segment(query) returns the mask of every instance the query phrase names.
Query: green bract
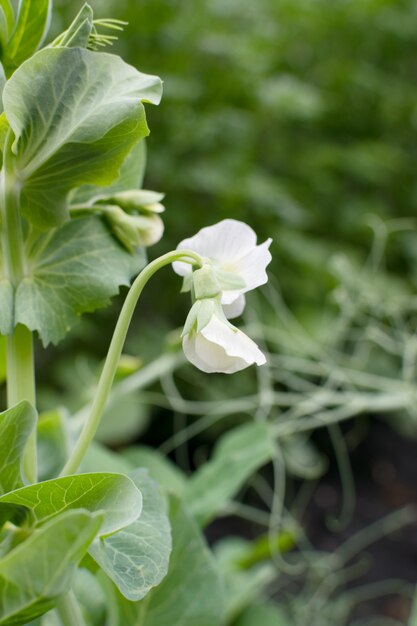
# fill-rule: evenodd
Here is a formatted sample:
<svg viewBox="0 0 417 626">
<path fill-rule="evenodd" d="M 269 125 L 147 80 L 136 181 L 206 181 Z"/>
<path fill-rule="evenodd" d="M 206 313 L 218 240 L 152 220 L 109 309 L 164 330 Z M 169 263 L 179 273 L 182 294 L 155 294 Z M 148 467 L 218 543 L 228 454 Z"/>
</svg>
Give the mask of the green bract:
<svg viewBox="0 0 417 626">
<path fill-rule="evenodd" d="M 143 255 L 132 256 L 113 238 L 100 219 L 89 217 L 71 221 L 45 236 L 40 235 L 28 256 L 26 277 L 16 288 L 14 302 L 14 323 L 22 323 L 32 330 L 37 330 L 45 345 L 50 342 L 57 343 L 77 321 L 82 313 L 92 311 L 109 303 L 110 298 L 118 292 L 120 285 L 128 285 L 133 272 L 141 267 L 144 262 Z M 6 302 L 0 306 L 0 311 L 5 309 Z M 6 332 L 11 329 L 3 328 Z"/>
</svg>

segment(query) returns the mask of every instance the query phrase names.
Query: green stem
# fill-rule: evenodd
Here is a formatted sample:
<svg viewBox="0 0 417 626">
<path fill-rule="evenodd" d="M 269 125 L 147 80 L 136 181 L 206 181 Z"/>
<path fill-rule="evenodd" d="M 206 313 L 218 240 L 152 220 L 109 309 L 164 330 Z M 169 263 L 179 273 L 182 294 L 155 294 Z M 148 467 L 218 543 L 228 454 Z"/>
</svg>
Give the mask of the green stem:
<svg viewBox="0 0 417 626">
<path fill-rule="evenodd" d="M 33 340 L 32 333 L 25 326 L 18 324 L 14 331 L 7 339 L 7 401 L 9 407 L 13 406 L 22 401 L 26 400 L 34 406 L 36 405 L 36 396 L 34 371 Z M 37 477 L 36 430 L 34 430 L 27 443 L 23 463 L 23 468 L 26 479 L 31 483 L 36 483 Z"/>
<path fill-rule="evenodd" d="M 20 215 L 20 183 L 16 178 L 10 163 L 12 134 L 9 132 L 6 139 L 4 151 L 4 165 L 1 172 L 0 184 L 1 194 L 0 199 L 1 221 L 1 244 L 5 275 L 15 290 L 26 274 L 26 263 L 22 223 Z M 32 334 L 25 326 L 17 325 L 13 332 L 7 338 L 7 403 L 9 408 L 23 400 L 27 400 L 35 407 L 35 384 Z M 27 444 L 24 460 L 24 470 L 27 480 L 31 482 L 36 482 L 37 476 L 36 446 L 36 432 L 34 432 Z"/>
<path fill-rule="evenodd" d="M 143 289 L 149 280 L 160 268 L 179 260 L 190 264 L 203 265 L 202 258 L 195 252 L 188 250 L 175 250 L 164 255 L 151 262 L 139 275 L 134 282 L 127 296 L 121 311 L 110 345 L 89 416 L 82 430 L 68 461 L 60 474 L 67 475 L 75 473 L 78 469 L 98 428 L 111 388 L 115 375 L 126 337 L 135 308 Z"/>
<path fill-rule="evenodd" d="M 87 626 L 80 607 L 74 593 L 71 589 L 66 595 L 62 597 L 56 608 L 57 613 L 58 613 L 62 626 Z"/>
</svg>

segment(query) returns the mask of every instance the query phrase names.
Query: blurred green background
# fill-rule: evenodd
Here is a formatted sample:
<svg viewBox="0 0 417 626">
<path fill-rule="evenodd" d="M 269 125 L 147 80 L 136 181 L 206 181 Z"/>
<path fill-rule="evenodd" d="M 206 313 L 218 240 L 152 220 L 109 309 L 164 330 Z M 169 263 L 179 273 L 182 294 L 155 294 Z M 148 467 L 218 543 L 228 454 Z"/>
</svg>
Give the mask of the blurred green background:
<svg viewBox="0 0 417 626">
<path fill-rule="evenodd" d="M 262 238 L 273 236 L 274 270 L 293 308 L 317 305 L 332 282 L 325 265 L 330 255 L 341 248 L 364 255 L 370 246 L 369 214 L 385 218 L 416 215 L 417 191 L 415 172 L 417 125 L 417 27 L 417 4 L 411 0 L 245 0 L 197 0 L 191 3 L 178 0 L 91 0 L 97 15 L 123 19 L 130 23 L 115 48 L 125 59 L 145 72 L 158 74 L 164 79 L 164 97 L 160 108 L 147 107 L 150 130 L 146 186 L 166 192 L 166 237 L 152 253 L 168 249 L 199 228 L 228 216 L 249 222 Z M 394 270 L 415 274 L 415 236 L 406 235 L 392 247 L 391 265 Z M 54 31 L 62 30 L 79 7 L 73 0 L 57 0 L 56 6 L 63 21 L 54 25 Z"/>
</svg>

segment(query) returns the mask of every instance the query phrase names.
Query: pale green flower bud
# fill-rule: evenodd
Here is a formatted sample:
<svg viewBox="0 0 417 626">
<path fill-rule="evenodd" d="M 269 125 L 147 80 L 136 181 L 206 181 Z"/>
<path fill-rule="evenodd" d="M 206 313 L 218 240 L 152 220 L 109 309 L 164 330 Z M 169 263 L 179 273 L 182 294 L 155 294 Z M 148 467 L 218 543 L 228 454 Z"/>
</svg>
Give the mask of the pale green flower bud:
<svg viewBox="0 0 417 626">
<path fill-rule="evenodd" d="M 154 244 L 161 239 L 164 230 L 164 226 L 161 218 L 157 215 L 130 215 L 118 206 L 112 206 L 103 207 L 103 212 L 116 237 L 124 244 L 126 248 L 132 252 L 140 246 L 148 247 Z"/>
</svg>

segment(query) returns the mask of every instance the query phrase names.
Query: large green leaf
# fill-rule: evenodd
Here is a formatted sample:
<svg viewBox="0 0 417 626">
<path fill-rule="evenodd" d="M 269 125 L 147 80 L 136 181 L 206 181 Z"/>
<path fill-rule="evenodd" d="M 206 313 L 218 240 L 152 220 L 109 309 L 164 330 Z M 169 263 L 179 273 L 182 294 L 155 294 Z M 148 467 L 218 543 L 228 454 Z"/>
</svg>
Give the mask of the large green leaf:
<svg viewBox="0 0 417 626">
<path fill-rule="evenodd" d="M 221 582 L 213 558 L 197 525 L 193 519 L 176 500 L 171 507 L 170 518 L 172 526 L 173 546 L 168 573 L 160 585 L 150 592 L 146 598 L 138 603 L 131 603 L 116 594 L 116 600 L 110 607 L 109 623 L 113 626 L 189 626 L 218 626 L 222 624 L 223 604 L 223 592 Z"/>
<path fill-rule="evenodd" d="M 57 598 L 69 589 L 76 566 L 85 553 L 102 525 L 102 516 L 84 511 L 67 511 L 34 533 L 26 540 L 0 560 L 0 626 L 20 626 L 41 615 L 53 607 Z"/>
<path fill-rule="evenodd" d="M 274 449 L 272 435 L 266 423 L 250 423 L 239 427 L 227 433 L 221 440 L 215 451 L 212 460 L 207 463 L 189 479 L 185 493 L 185 499 L 191 511 L 202 525 L 206 524 L 218 513 L 224 509 L 227 504 L 250 476 L 273 457 Z"/>
<path fill-rule="evenodd" d="M 20 0 L 19 5 L 18 14 L 14 29 L 11 34 L 4 53 L 5 59 L 5 63 L 12 68 L 16 67 L 32 55 L 41 45 L 45 37 L 49 27 L 51 15 L 52 4 L 52 0 Z"/>
<path fill-rule="evenodd" d="M 0 497 L 0 521 L 22 513 L 22 508 L 30 513 L 31 519 L 36 526 L 43 525 L 52 518 L 62 515 L 65 511 L 73 509 L 84 509 L 93 513 L 98 512 L 103 513 L 103 524 L 100 530 L 101 535 L 117 531 L 136 520 L 141 513 L 142 503 L 141 493 L 130 478 L 121 474 L 99 473 L 92 473 L 63 477 L 23 487 Z"/>
<path fill-rule="evenodd" d="M 15 324 L 22 323 L 32 330 L 38 331 L 45 345 L 50 342 L 57 343 L 79 319 L 82 313 L 89 312 L 108 304 L 110 298 L 117 293 L 120 285 L 128 285 L 133 270 L 137 270 L 143 263 L 143 256 L 139 254 L 132 257 L 111 235 L 99 218 L 91 217 L 71 221 L 47 236 L 45 246 L 40 245 L 29 257 L 27 274 L 24 280 L 18 285 L 15 296 Z M 6 304 L 0 303 L 0 311 Z"/>
<path fill-rule="evenodd" d="M 26 444 L 36 424 L 37 415 L 35 410 L 28 402 L 22 402 L 0 414 L 0 493 L 4 494 L 24 485 L 22 473 L 22 460 Z"/>
<path fill-rule="evenodd" d="M 134 145 L 148 133 L 142 100 L 157 104 L 161 96 L 161 81 L 156 77 L 143 74 L 114 55 L 94 52 L 79 48 L 49 48 L 39 52 L 18 69 L 6 85 L 3 96 L 5 112 L 16 138 L 13 147 L 16 157 L 16 171 L 23 184 L 21 203 L 22 210 L 29 220 L 41 228 L 57 226 L 68 217 L 68 191 L 85 184 L 109 185 L 117 178 L 121 166 Z"/>
<path fill-rule="evenodd" d="M 113 581 L 124 596 L 130 600 L 140 600 L 154 587 L 158 585 L 167 573 L 168 569 L 169 556 L 171 551 L 171 531 L 166 509 L 166 503 L 159 490 L 158 486 L 148 475 L 147 471 L 138 469 L 130 474 L 134 482 L 141 492 L 143 497 L 143 510 L 141 516 L 131 524 L 118 532 L 100 539 L 91 546 L 90 553 L 104 571 Z"/>
</svg>

